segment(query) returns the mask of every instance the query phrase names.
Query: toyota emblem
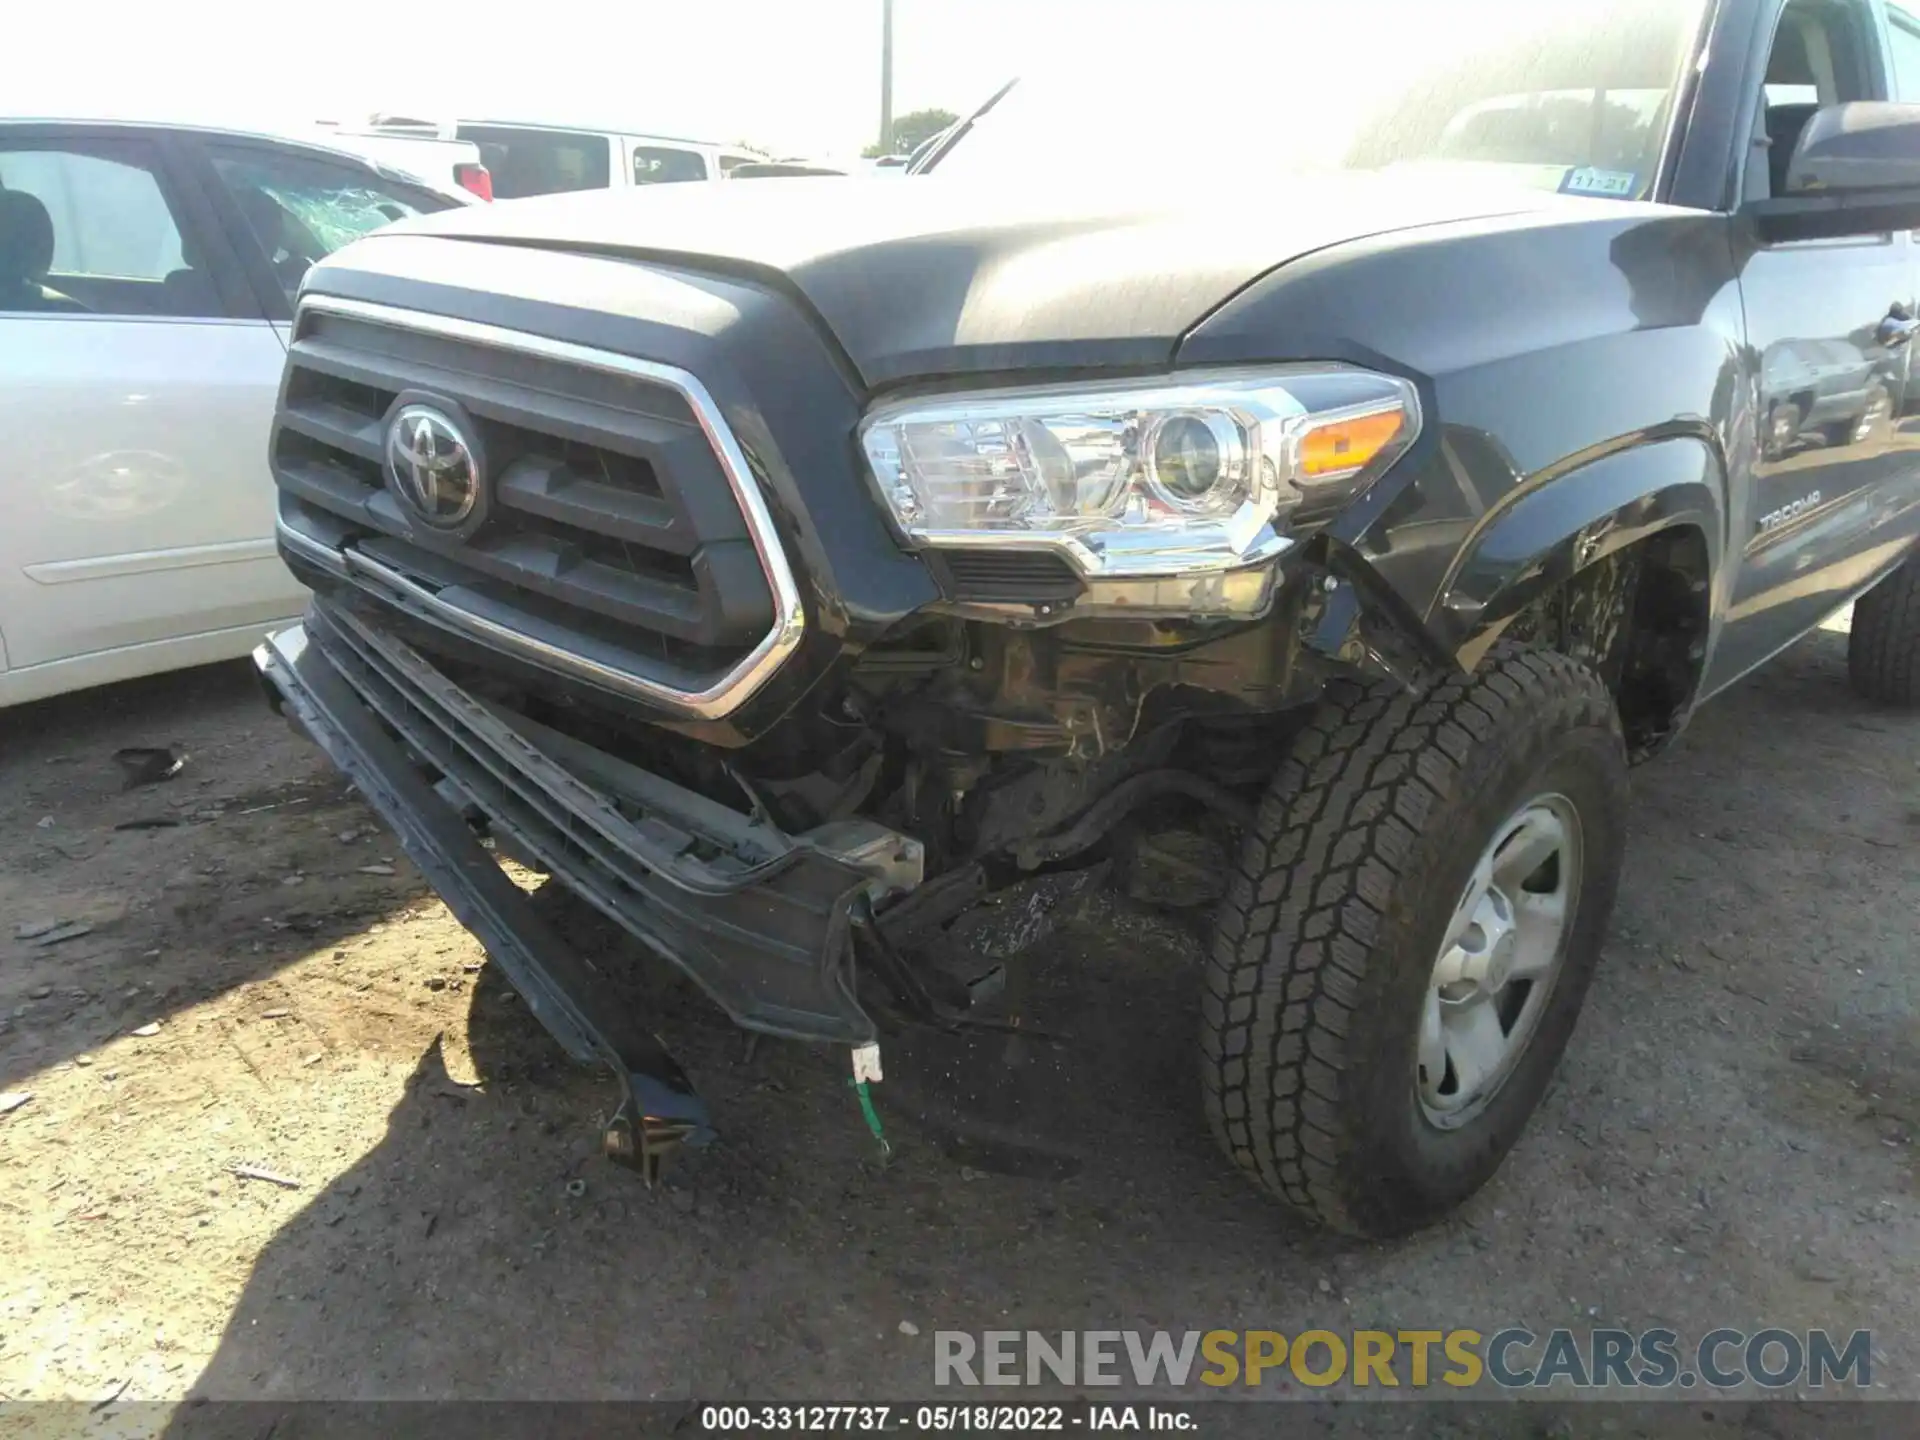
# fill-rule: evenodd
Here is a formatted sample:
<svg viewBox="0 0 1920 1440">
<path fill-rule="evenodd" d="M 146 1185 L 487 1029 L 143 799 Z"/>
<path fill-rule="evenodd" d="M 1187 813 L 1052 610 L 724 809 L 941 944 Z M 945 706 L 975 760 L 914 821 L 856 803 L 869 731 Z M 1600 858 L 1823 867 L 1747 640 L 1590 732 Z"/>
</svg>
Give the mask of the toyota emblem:
<svg viewBox="0 0 1920 1440">
<path fill-rule="evenodd" d="M 387 473 L 395 493 L 418 518 L 437 529 L 455 530 L 465 524 L 473 515 L 481 499 L 481 473 L 476 451 L 458 425 L 446 414 L 430 405 L 410 404 L 400 408 L 388 425 L 386 444 Z"/>
</svg>

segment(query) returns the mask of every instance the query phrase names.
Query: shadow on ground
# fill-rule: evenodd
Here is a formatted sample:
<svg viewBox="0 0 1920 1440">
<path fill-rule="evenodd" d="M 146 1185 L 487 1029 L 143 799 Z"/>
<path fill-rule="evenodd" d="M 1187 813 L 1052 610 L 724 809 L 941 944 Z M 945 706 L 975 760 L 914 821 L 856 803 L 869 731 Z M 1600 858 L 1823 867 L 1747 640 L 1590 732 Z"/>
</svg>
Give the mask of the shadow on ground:
<svg viewBox="0 0 1920 1440">
<path fill-rule="evenodd" d="M 343 939 L 418 900 L 424 890 L 371 815 L 314 748 L 269 711 L 249 662 L 157 675 L 0 710 L 0 975 L 0 1089 L 11 1089 L 133 1027 L 161 1021 Z M 186 762 L 173 779 L 130 787 L 114 753 L 132 747 L 168 749 Z M 86 930 L 72 939 L 40 944 L 34 933 L 52 925 Z"/>
<path fill-rule="evenodd" d="M 385 1139 L 278 1235 L 263 1257 L 197 1394 L 645 1398 L 684 1395 L 918 1393 L 929 1388 L 932 1331 L 941 1317 L 1017 1311 L 1054 1327 L 1083 1328 L 1136 1303 L 1142 1281 L 1191 1266 L 1195 1239 L 1315 1255 L 1333 1243 L 1297 1230 L 1229 1174 L 1202 1130 L 1190 1095 L 1193 950 L 1155 922 L 1127 917 L 1128 948 L 1109 951 L 1110 933 L 1077 929 L 1059 949 L 1057 972 L 1078 976 L 1071 1052 L 1017 1057 L 1026 1081 L 994 1090 L 1001 1121 L 1029 1121 L 1022 1144 L 986 1154 L 998 1173 L 955 1162 L 990 1147 L 958 1148 L 947 1126 L 914 1124 L 889 1087 L 929 1094 L 963 1059 L 952 1046 L 890 1045 L 881 1111 L 894 1152 L 884 1164 L 841 1069 L 842 1055 L 768 1041 L 754 1050 L 683 985 L 652 974 L 636 981 L 665 1038 L 699 1081 L 723 1132 L 720 1144 L 676 1158 L 657 1191 L 595 1156 L 596 1122 L 616 1101 L 611 1081 L 571 1066 L 497 981 L 476 987 L 467 1040 L 483 1083 L 469 1091 L 450 1081 L 437 1049 L 427 1052 L 392 1112 Z M 580 916 L 576 944 L 612 938 Z M 1005 1058 L 1006 1041 L 993 1040 L 980 1065 Z M 472 1349 L 448 1353 L 453 1334 L 473 1336 Z M 1004 1172 L 1038 1169 L 1056 1178 L 1030 1181 Z"/>
</svg>

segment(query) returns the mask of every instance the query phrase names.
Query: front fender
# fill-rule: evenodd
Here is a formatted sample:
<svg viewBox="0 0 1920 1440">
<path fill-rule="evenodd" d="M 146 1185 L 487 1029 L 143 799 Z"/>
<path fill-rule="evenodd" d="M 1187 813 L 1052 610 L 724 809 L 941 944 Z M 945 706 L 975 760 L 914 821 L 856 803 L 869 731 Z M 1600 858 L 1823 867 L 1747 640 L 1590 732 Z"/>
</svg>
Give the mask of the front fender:
<svg viewBox="0 0 1920 1440">
<path fill-rule="evenodd" d="M 1688 432 L 1642 441 L 1598 458 L 1543 472 L 1476 524 L 1449 569 L 1425 620 L 1436 640 L 1471 668 L 1516 614 L 1596 561 L 1658 533 L 1681 525 L 1698 529 L 1705 543 L 1710 576 L 1718 572 L 1725 546 L 1725 475 L 1718 451 L 1704 434 Z"/>
</svg>

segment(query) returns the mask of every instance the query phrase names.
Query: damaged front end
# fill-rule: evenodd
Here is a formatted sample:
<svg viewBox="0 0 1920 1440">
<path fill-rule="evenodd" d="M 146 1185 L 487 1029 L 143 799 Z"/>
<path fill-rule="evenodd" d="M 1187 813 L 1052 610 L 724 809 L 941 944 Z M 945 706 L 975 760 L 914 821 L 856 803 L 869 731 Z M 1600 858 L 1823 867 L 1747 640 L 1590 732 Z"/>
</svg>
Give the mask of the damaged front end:
<svg viewBox="0 0 1920 1440">
<path fill-rule="evenodd" d="M 1223 848 L 1248 821 L 1286 730 L 1341 659 L 1314 651 L 1330 592 L 1316 570 L 1290 589 L 1286 621 L 1199 637 L 1149 625 L 1018 630 L 935 616 L 864 655 L 784 741 L 716 759 L 714 751 L 656 731 L 646 766 L 624 757 L 610 721 L 455 679 L 459 662 L 425 654 L 351 600 L 316 600 L 304 625 L 273 636 L 254 656 L 274 702 L 322 747 L 394 830 L 404 849 L 573 1058 L 607 1063 L 622 1085 L 622 1105 L 604 1134 L 607 1154 L 652 1176 L 668 1150 L 712 1139 L 712 1120 L 686 1074 L 598 966 L 563 942 L 498 862 L 507 857 L 548 875 L 680 967 L 734 1021 L 750 1031 L 864 1049 L 900 1025 L 950 1030 L 1012 1028 L 1020 1022 L 982 1012 L 994 963 L 954 952 L 948 928 L 991 897 L 1042 876 L 1071 872 L 1054 901 L 1131 864 L 1142 841 L 1168 827 L 1210 832 Z M 1048 902 L 1036 901 L 1015 948 L 1034 946 L 1049 930 Z"/>
<path fill-rule="evenodd" d="M 1409 382 L 1335 366 L 1225 372 L 1064 392 L 1052 387 L 868 406 L 786 298 L 733 279 L 517 251 L 494 257 L 484 281 L 525 294 L 470 294 L 457 308 L 541 316 L 532 331 L 388 304 L 423 283 L 404 250 L 378 250 L 405 274 L 331 266 L 323 280 L 357 294 L 303 296 L 271 448 L 283 557 L 317 595 L 304 626 L 273 637 L 255 657 L 275 699 L 360 787 L 431 882 L 572 1056 L 607 1062 L 624 1088 L 607 1151 L 650 1172 L 668 1148 L 710 1138 L 712 1123 L 686 1076 L 597 965 L 561 942 L 499 860 L 544 873 L 672 962 L 748 1031 L 872 1051 L 883 1032 L 905 1026 L 1033 1031 L 995 995 L 1004 968 L 962 938 L 964 915 L 1022 886 L 1014 948 L 1032 950 L 1064 908 L 1044 899 L 1131 881 L 1173 831 L 1204 842 L 1189 909 L 1215 893 L 1289 733 L 1335 675 L 1385 676 L 1410 685 L 1448 662 L 1329 522 L 1418 435 L 1418 407 Z M 632 288 L 635 307 L 676 321 L 581 316 L 542 297 L 566 286 Z M 1047 507 L 1100 498 L 1060 479 L 1058 445 L 1070 440 L 1101 476 L 1100 506 L 1076 518 Z"/>
</svg>

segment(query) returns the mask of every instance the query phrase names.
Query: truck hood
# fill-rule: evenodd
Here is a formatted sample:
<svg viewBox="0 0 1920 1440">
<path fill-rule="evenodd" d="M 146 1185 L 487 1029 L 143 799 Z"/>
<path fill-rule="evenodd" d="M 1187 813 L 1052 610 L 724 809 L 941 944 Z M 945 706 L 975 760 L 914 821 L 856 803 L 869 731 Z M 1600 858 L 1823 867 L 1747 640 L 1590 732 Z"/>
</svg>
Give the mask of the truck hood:
<svg viewBox="0 0 1920 1440">
<path fill-rule="evenodd" d="M 1155 208 L 1117 206 L 1108 186 L 1097 199 L 1057 186 L 1026 190 L 937 179 L 777 179 L 667 186 L 634 192 L 597 192 L 509 202 L 423 217 L 380 232 L 610 254 L 749 276 L 797 294 L 819 317 L 869 388 L 954 373 L 1097 367 L 1162 368 L 1170 364 L 1182 336 L 1232 295 L 1279 265 L 1343 242 L 1422 226 L 1529 212 L 1569 202 L 1550 194 L 1416 177 L 1344 174 L 1289 180 L 1263 203 Z"/>
</svg>

